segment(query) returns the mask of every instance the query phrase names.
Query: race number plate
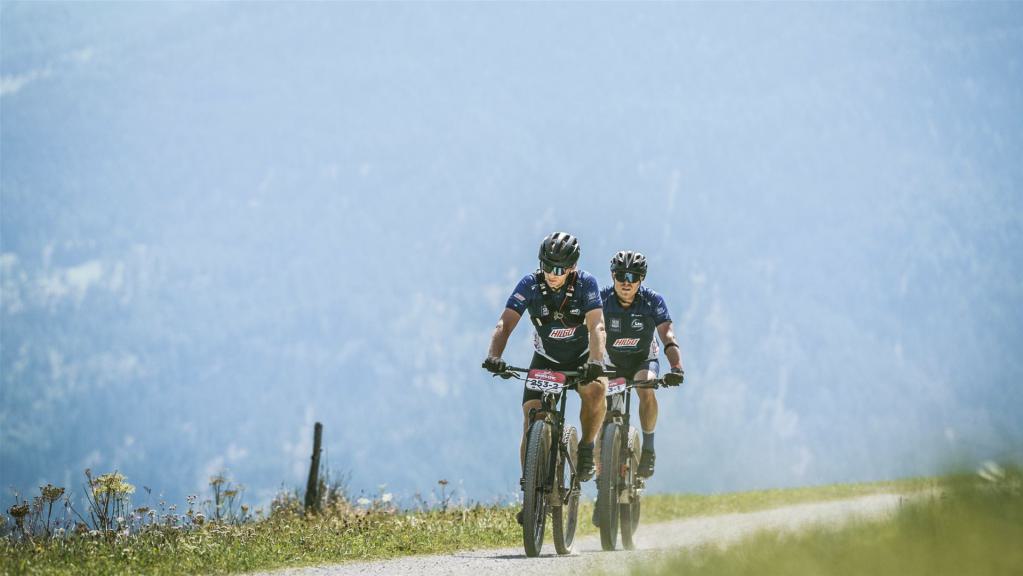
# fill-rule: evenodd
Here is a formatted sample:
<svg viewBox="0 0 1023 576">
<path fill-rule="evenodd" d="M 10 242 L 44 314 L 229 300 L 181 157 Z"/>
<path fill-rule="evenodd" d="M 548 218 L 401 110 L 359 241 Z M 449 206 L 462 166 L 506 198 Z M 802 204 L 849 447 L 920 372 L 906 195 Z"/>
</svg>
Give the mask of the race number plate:
<svg viewBox="0 0 1023 576">
<path fill-rule="evenodd" d="M 625 378 L 616 378 L 609 381 L 606 395 L 611 396 L 625 391 L 627 382 Z"/>
<path fill-rule="evenodd" d="M 564 386 L 566 381 L 566 377 L 563 373 L 546 370 L 534 369 L 529 371 L 526 381 L 526 388 L 536 391 L 552 393 L 560 392 Z"/>
</svg>

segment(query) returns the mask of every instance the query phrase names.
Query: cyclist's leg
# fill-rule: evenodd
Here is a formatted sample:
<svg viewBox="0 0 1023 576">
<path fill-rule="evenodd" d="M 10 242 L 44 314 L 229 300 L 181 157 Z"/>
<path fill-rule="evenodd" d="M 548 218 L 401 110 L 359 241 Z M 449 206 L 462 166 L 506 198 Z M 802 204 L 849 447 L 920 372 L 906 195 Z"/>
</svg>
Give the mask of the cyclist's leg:
<svg viewBox="0 0 1023 576">
<path fill-rule="evenodd" d="M 581 398 L 582 404 L 580 411 L 581 435 L 580 444 L 586 444 L 594 443 L 603 421 L 606 408 L 606 399 L 607 379 L 602 377 L 585 385 L 576 388 Z"/>
<path fill-rule="evenodd" d="M 640 402 L 640 419 L 643 439 L 641 455 L 638 472 L 639 476 L 647 478 L 653 475 L 655 466 L 654 434 L 658 413 L 657 400 L 653 389 L 638 388 L 637 392 Z M 648 380 L 658 378 L 659 366 L 657 359 L 645 361 L 639 366 L 633 378 L 636 381 Z"/>
<path fill-rule="evenodd" d="M 658 406 L 656 396 L 653 389 L 647 388 L 636 388 L 640 403 L 639 412 L 642 431 L 648 434 L 652 434 L 655 429 L 658 416 Z M 655 359 L 642 362 L 635 373 L 631 378 L 635 381 L 649 380 L 658 378 L 659 366 L 658 360 Z"/>
</svg>

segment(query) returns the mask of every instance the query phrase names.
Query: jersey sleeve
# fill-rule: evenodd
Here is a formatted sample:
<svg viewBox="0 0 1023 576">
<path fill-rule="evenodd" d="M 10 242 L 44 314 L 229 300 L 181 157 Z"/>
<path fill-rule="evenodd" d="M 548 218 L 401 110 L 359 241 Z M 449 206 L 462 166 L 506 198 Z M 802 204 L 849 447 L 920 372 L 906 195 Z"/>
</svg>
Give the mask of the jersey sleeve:
<svg viewBox="0 0 1023 576">
<path fill-rule="evenodd" d="M 592 310 L 602 308 L 603 305 L 601 297 L 600 290 L 596 278 L 591 275 L 587 274 L 581 277 L 580 287 L 582 295 L 582 309 L 584 314 Z"/>
<path fill-rule="evenodd" d="M 655 325 L 656 327 L 665 322 L 670 322 L 671 318 L 666 304 L 662 296 L 656 293 L 651 293 L 651 302 Z"/>
<path fill-rule="evenodd" d="M 506 304 L 506 308 L 512 309 L 520 314 L 524 313 L 530 301 L 534 296 L 536 287 L 535 278 L 531 275 L 526 275 L 518 284 L 508 299 Z"/>
</svg>

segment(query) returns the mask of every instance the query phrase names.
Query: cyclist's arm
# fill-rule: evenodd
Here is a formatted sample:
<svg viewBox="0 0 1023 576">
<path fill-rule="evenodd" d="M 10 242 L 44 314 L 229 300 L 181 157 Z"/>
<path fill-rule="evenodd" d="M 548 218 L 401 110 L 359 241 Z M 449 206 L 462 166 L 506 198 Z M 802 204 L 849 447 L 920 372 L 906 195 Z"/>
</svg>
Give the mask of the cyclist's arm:
<svg viewBox="0 0 1023 576">
<path fill-rule="evenodd" d="M 521 318 L 521 314 L 510 308 L 506 308 L 503 312 L 495 328 L 489 349 L 488 357 L 500 358 L 504 351 L 510 336 Z"/>
<path fill-rule="evenodd" d="M 665 348 L 664 352 L 672 368 L 682 368 L 682 362 L 681 353 L 673 329 L 671 320 L 664 322 L 657 326 L 658 335 Z M 669 347 L 673 342 L 675 345 Z"/>
<path fill-rule="evenodd" d="M 603 363 L 605 355 L 605 333 L 603 313 L 602 308 L 596 308 L 586 312 L 585 321 L 588 331 L 589 361 Z"/>
</svg>

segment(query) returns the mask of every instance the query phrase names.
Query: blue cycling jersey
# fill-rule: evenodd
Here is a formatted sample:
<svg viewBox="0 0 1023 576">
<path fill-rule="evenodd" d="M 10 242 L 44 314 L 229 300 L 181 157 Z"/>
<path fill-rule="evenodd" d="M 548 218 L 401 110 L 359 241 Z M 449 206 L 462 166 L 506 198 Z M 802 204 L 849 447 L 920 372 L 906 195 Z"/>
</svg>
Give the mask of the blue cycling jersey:
<svg viewBox="0 0 1023 576">
<path fill-rule="evenodd" d="M 540 284 L 542 275 L 530 274 L 521 279 L 505 306 L 521 314 L 528 310 L 535 328 L 534 345 L 537 353 L 556 362 L 571 362 L 579 359 L 588 353 L 588 329 L 583 323 L 586 313 L 602 306 L 599 287 L 595 277 L 582 270 L 577 270 L 574 283 L 570 279 L 557 291 Z"/>
<path fill-rule="evenodd" d="M 641 286 L 632 304 L 627 308 L 623 308 L 614 292 L 613 285 L 601 289 L 601 296 L 607 336 L 607 353 L 613 365 L 626 366 L 645 359 L 657 359 L 659 352 L 659 347 L 654 337 L 654 329 L 661 324 L 671 320 L 663 297 L 648 288 Z"/>
</svg>

